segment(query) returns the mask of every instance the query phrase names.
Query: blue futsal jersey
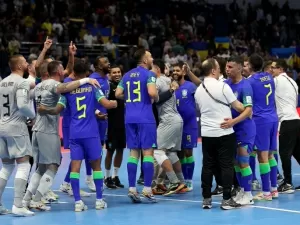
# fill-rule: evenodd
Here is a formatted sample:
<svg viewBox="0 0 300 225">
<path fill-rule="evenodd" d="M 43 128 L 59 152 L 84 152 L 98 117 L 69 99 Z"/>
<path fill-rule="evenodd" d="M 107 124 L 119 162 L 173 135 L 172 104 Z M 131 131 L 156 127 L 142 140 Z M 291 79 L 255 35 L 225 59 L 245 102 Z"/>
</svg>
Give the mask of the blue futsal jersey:
<svg viewBox="0 0 300 225">
<path fill-rule="evenodd" d="M 66 104 L 66 108 L 65 106 L 63 113 L 62 128 L 63 127 L 69 128 L 70 124 L 70 110 L 68 106 Z M 67 77 L 64 79 L 64 83 L 67 83 L 72 81 L 74 80 L 69 77 Z"/>
<path fill-rule="evenodd" d="M 156 78 L 154 73 L 140 66 L 131 70 L 124 75 L 118 86 L 118 87 L 123 89 L 124 93 L 125 109 L 126 107 L 125 118 L 125 124 L 134 123 L 156 123 L 152 108 L 152 103 L 151 98 L 148 93 L 148 85 L 155 85 L 156 81 Z"/>
<path fill-rule="evenodd" d="M 226 83 L 230 86 L 238 101 L 239 101 L 246 107 L 248 106 L 253 107 L 253 91 L 251 86 L 248 80 L 243 78 L 239 83 L 233 83 L 231 79 L 228 79 L 224 82 Z M 237 141 L 240 142 L 246 142 L 250 141 L 251 138 L 252 140 L 252 144 L 253 144 L 256 133 L 256 129 L 254 121 L 250 118 L 246 118 L 246 119 L 240 122 L 233 127 L 237 137 Z M 232 116 L 232 118 L 236 118 L 241 114 L 235 110 L 236 109 L 231 108 Z"/>
<path fill-rule="evenodd" d="M 105 97 L 103 93 L 100 89 L 95 88 L 89 84 L 84 84 L 75 90 L 69 93 L 62 95 L 58 103 L 64 106 L 64 107 L 69 106 L 71 119 L 70 120 L 70 139 L 74 139 L 91 138 L 99 137 L 99 133 L 98 126 L 95 115 L 96 100 L 98 102 Z"/>
<path fill-rule="evenodd" d="M 254 74 L 249 78 L 248 79 L 252 88 L 253 92 L 253 120 L 254 120 L 256 124 L 265 124 L 274 122 L 278 122 L 278 117 L 276 112 L 275 97 L 275 85 L 274 80 L 271 74 L 264 72 L 259 72 Z"/>
</svg>

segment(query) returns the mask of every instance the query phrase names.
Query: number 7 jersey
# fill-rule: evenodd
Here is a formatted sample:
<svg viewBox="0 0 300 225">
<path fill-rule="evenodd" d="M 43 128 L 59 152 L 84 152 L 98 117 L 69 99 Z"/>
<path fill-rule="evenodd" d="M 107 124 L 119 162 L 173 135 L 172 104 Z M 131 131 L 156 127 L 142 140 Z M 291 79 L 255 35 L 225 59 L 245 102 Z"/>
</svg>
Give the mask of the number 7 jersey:
<svg viewBox="0 0 300 225">
<path fill-rule="evenodd" d="M 254 120 L 256 124 L 265 124 L 278 121 L 278 117 L 276 112 L 275 95 L 275 85 L 274 80 L 271 74 L 264 72 L 259 72 L 254 74 L 248 79 L 252 87 L 253 93 L 253 120 Z"/>
<path fill-rule="evenodd" d="M 139 123 L 137 124 L 146 123 L 156 123 L 152 108 L 152 103 L 151 98 L 148 93 L 148 85 L 156 85 L 156 78 L 154 73 L 140 66 L 131 70 L 124 75 L 117 88 L 122 88 L 124 92 L 125 110 L 125 124 L 134 123 Z"/>
</svg>

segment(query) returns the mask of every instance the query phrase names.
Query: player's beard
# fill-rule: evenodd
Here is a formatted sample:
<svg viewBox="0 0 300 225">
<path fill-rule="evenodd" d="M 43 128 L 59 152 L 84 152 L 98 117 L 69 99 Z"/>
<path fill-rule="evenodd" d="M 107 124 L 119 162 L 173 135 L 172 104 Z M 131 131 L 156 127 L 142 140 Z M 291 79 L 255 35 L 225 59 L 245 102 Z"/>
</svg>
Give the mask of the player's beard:
<svg viewBox="0 0 300 225">
<path fill-rule="evenodd" d="M 29 77 L 29 73 L 27 69 L 25 72 L 24 70 L 23 78 L 26 79 Z"/>
</svg>

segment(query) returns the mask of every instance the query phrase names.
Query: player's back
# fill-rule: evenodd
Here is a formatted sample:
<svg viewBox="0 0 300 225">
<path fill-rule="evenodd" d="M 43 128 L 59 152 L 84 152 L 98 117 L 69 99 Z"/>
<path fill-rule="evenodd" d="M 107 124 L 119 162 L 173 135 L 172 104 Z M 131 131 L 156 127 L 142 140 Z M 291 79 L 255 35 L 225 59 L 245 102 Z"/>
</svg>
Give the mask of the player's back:
<svg viewBox="0 0 300 225">
<path fill-rule="evenodd" d="M 160 122 L 180 123 L 182 123 L 183 122 L 181 117 L 177 110 L 176 104 L 176 100 L 175 93 L 172 97 L 162 104 L 161 104 L 157 106 L 158 114 Z M 170 89 L 171 81 L 171 79 L 165 76 L 161 76 L 156 80 L 156 84 L 158 91 L 159 94 L 167 91 Z"/>
<path fill-rule="evenodd" d="M 156 79 L 154 73 L 142 67 L 138 67 L 133 69 L 125 74 L 120 83 L 119 87 L 123 88 L 124 92 L 124 99 L 126 108 L 125 111 L 125 124 L 132 123 L 156 123 L 153 112 L 151 98 L 148 92 L 148 84 L 155 84 Z"/>
<path fill-rule="evenodd" d="M 40 104 L 50 108 L 55 107 L 59 99 L 60 95 L 56 93 L 56 87 L 61 83 L 52 79 L 48 79 L 43 81 L 35 87 L 35 98 L 37 102 L 40 102 Z M 33 130 L 45 133 L 54 134 L 58 134 L 58 130 L 59 120 L 60 115 L 43 115 L 37 114 L 36 122 L 35 123 L 33 127 Z"/>
<path fill-rule="evenodd" d="M 84 138 L 99 137 L 99 132 L 96 118 L 95 113 L 96 101 L 99 101 L 103 97 L 104 97 L 102 92 L 100 89 L 96 89 L 89 84 L 86 84 L 81 86 L 75 90 L 61 97 L 65 97 L 70 110 L 70 139 L 77 139 Z"/>
<path fill-rule="evenodd" d="M 26 124 L 26 117 L 22 115 L 18 108 L 17 101 L 17 91 L 21 89 L 24 93 L 21 94 L 28 97 L 28 105 L 29 103 L 29 88 L 30 90 L 29 84 L 27 80 L 20 76 L 15 74 L 11 74 L 0 82 L 0 103 L 1 107 L 0 112 L 0 132 L 1 136 L 17 136 L 28 135 L 28 132 Z"/>
<path fill-rule="evenodd" d="M 275 95 L 275 85 L 274 80 L 271 74 L 264 72 L 259 72 L 254 74 L 247 80 L 250 82 L 253 92 L 253 120 L 254 120 L 256 124 L 263 124 L 267 123 L 276 122 L 278 121 L 277 112 L 276 114 Z"/>
</svg>

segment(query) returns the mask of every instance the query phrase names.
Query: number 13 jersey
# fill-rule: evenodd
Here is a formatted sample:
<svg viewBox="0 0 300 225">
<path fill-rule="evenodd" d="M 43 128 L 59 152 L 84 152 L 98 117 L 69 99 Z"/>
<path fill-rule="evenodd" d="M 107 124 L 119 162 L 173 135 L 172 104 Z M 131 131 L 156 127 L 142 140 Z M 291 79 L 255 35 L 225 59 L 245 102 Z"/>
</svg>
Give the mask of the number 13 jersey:
<svg viewBox="0 0 300 225">
<path fill-rule="evenodd" d="M 140 66 L 131 70 L 124 75 L 118 86 L 118 87 L 123 89 L 124 93 L 125 109 L 125 124 L 135 123 L 139 124 L 156 123 L 152 108 L 152 103 L 151 98 L 148 93 L 148 85 L 156 85 L 156 78 L 154 73 Z"/>
<path fill-rule="evenodd" d="M 274 80 L 271 74 L 264 72 L 258 72 L 254 74 L 248 79 L 252 87 L 253 93 L 253 120 L 254 120 L 256 124 L 265 124 L 274 122 L 278 122 L 278 117 L 276 112 L 275 95 L 275 85 Z"/>
</svg>

